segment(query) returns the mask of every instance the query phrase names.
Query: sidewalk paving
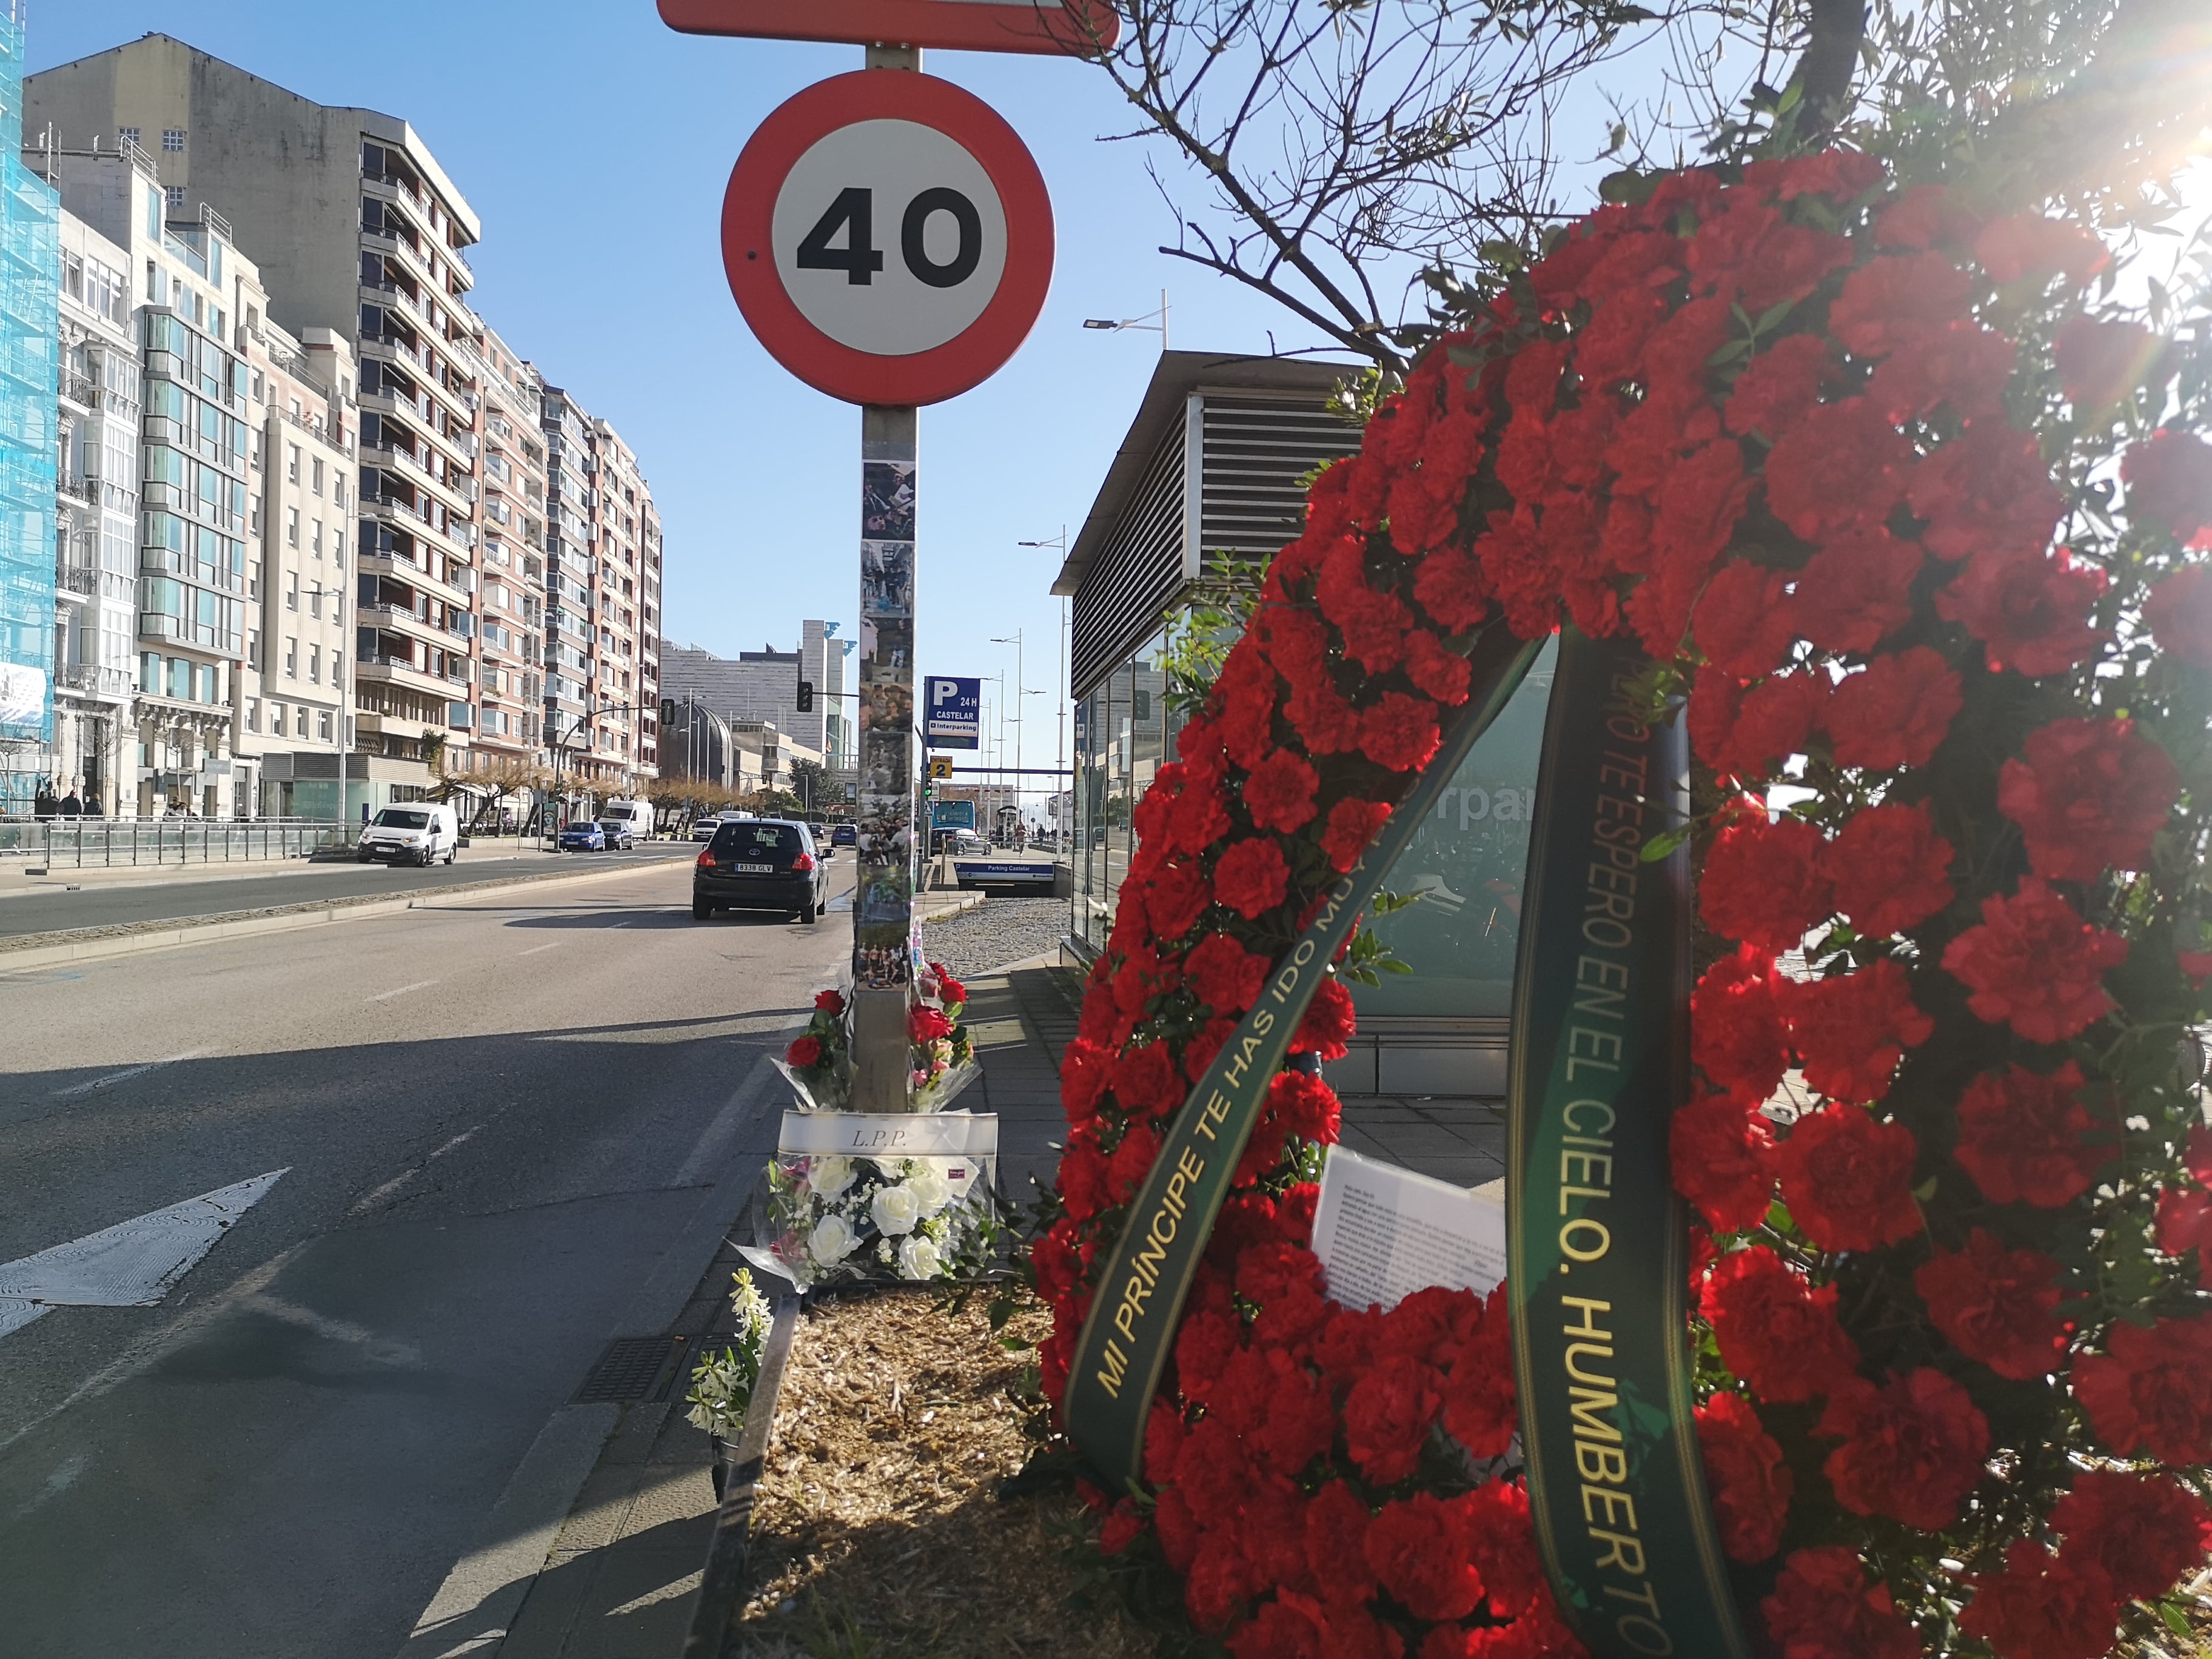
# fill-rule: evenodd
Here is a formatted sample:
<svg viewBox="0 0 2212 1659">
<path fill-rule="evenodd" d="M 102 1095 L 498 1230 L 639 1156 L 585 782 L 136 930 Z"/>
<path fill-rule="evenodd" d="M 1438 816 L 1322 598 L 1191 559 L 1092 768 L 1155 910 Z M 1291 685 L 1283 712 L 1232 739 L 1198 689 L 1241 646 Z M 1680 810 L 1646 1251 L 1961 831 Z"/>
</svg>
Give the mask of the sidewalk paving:
<svg viewBox="0 0 2212 1659">
<path fill-rule="evenodd" d="M 533 1581 L 510 1591 L 503 1626 L 480 1617 L 472 1628 L 432 1607 L 400 1659 L 679 1659 L 693 1615 L 716 1514 L 708 1437 L 685 1421 L 682 1400 L 696 1357 L 730 1328 L 725 1296 L 739 1259 L 728 1236 L 665 1337 L 672 1355 L 647 1398 L 624 1405 Z M 1000 1115 L 1000 1186 L 1016 1203 L 1028 1204 L 1053 1177 L 1063 1122 L 1058 1100 L 1058 1062 L 1076 1031 L 1081 984 L 1079 974 L 1037 961 L 969 978 L 967 1015 L 983 1073 L 958 1104 Z M 1346 1102 L 1343 1139 L 1352 1149 L 1471 1186 L 1503 1175 L 1503 1109 L 1489 1102 L 1378 1099 Z M 747 1122 L 734 1168 L 773 1156 L 783 1101 L 774 1097 Z M 956 906 L 979 895 L 918 896 L 918 909 L 935 900 Z"/>
</svg>

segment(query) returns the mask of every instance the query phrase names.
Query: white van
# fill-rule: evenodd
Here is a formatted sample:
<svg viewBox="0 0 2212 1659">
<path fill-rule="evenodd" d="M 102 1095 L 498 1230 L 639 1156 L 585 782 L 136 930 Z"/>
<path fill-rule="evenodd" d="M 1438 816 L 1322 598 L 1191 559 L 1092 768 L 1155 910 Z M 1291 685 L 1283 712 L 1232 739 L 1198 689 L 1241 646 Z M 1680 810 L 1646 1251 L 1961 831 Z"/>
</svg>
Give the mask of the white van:
<svg viewBox="0 0 2212 1659">
<path fill-rule="evenodd" d="M 602 824 L 618 821 L 627 825 L 631 835 L 639 842 L 646 841 L 652 833 L 654 819 L 654 810 L 649 803 L 635 799 L 611 799 L 602 805 L 595 817 Z"/>
<path fill-rule="evenodd" d="M 361 833 L 357 854 L 362 863 L 381 860 L 425 866 L 435 862 L 453 863 L 457 856 L 459 836 L 456 815 L 452 806 L 426 801 L 392 805 L 380 811 Z"/>
</svg>

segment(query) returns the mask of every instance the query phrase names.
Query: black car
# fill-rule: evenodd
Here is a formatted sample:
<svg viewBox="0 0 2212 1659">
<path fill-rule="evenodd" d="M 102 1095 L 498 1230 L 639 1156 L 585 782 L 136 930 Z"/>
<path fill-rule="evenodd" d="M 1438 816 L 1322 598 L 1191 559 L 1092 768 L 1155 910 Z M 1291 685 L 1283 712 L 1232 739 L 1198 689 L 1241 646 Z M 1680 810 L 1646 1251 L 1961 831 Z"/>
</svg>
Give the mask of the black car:
<svg viewBox="0 0 2212 1659">
<path fill-rule="evenodd" d="M 636 844 L 635 834 L 628 821 L 616 818 L 599 821 L 605 840 L 605 851 L 633 851 Z"/>
<path fill-rule="evenodd" d="M 723 822 L 695 863 L 692 911 L 695 920 L 706 921 L 717 912 L 732 909 L 787 912 L 806 924 L 816 921 L 828 901 L 829 861 L 818 854 L 811 831 L 805 823 L 771 818 Z"/>
</svg>

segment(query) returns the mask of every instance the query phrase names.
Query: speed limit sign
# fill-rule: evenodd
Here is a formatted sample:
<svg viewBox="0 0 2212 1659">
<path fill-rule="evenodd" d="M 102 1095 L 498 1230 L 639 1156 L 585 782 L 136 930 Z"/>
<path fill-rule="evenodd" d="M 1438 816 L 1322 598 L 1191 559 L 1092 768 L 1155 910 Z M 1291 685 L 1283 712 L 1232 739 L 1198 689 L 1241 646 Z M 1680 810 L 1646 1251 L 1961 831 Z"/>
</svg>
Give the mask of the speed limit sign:
<svg viewBox="0 0 2212 1659">
<path fill-rule="evenodd" d="M 787 369 L 817 389 L 854 404 L 915 406 L 948 399 L 989 378 L 1018 349 L 1041 311 L 1052 271 L 1053 234 L 1048 196 L 1035 161 L 1009 125 L 976 97 L 948 82 L 913 71 L 866 69 L 811 85 L 775 110 L 746 145 L 731 175 L 721 217 L 725 266 L 737 302 L 759 340 Z"/>
</svg>

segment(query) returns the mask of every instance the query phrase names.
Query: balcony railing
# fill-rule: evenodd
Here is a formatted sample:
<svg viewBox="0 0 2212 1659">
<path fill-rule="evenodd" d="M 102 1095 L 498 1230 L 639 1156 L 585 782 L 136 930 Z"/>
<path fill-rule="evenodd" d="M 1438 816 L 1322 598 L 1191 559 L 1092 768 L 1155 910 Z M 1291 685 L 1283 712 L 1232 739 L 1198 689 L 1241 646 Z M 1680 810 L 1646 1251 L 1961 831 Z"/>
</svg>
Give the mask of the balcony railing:
<svg viewBox="0 0 2212 1659">
<path fill-rule="evenodd" d="M 59 391 L 62 398 L 88 410 L 98 408 L 100 392 L 99 382 L 86 374 L 64 368 L 61 372 Z"/>
<path fill-rule="evenodd" d="M 88 506 L 98 506 L 100 492 L 100 482 L 99 477 L 79 473 L 61 473 L 57 476 L 56 487 L 58 494 L 81 501 Z"/>
<path fill-rule="evenodd" d="M 89 597 L 97 595 L 100 586 L 100 570 L 96 568 L 70 564 L 57 568 L 55 580 L 57 589 Z"/>
<path fill-rule="evenodd" d="M 63 689 L 106 697 L 125 698 L 132 695 L 131 678 L 125 670 L 102 665 L 80 663 L 61 665 L 55 672 L 55 683 Z"/>
</svg>

